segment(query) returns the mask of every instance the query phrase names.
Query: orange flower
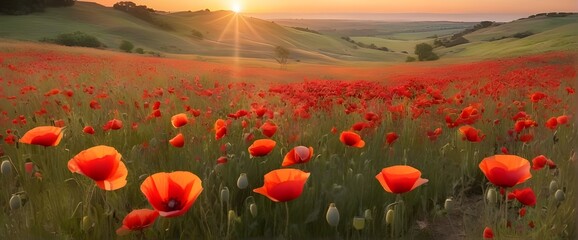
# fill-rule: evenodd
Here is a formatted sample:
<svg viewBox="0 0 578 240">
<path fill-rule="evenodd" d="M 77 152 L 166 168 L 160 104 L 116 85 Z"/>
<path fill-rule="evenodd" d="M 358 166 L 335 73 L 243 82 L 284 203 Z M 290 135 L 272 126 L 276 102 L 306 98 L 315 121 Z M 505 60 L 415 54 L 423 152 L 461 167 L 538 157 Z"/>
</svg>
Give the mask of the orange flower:
<svg viewBox="0 0 578 240">
<path fill-rule="evenodd" d="M 568 116 L 564 115 L 562 115 L 556 118 L 557 122 L 557 124 L 562 125 L 567 124 L 568 122 Z"/>
<path fill-rule="evenodd" d="M 266 139 L 258 139 L 260 140 L 255 140 L 251 146 L 249 146 L 248 150 L 251 156 L 256 157 L 264 156 L 270 153 L 276 145 L 276 143 L 274 140 Z"/>
<path fill-rule="evenodd" d="M 190 172 L 180 171 L 170 173 L 162 172 L 151 175 L 145 179 L 140 188 L 154 209 L 163 217 L 176 217 L 185 214 L 195 201 L 203 190 L 202 182 L 198 176 Z"/>
<path fill-rule="evenodd" d="M 263 134 L 269 138 L 270 138 L 275 134 L 277 130 L 277 126 L 273 123 L 268 121 L 267 122 L 263 124 L 260 128 Z"/>
<path fill-rule="evenodd" d="M 99 188 L 106 190 L 115 190 L 124 187 L 127 183 L 126 179 L 128 171 L 125 165 L 121 160 L 122 156 L 112 147 L 100 145 L 82 151 L 72 158 L 68 163 L 68 169 L 72 172 L 84 175 L 94 180 Z"/>
<path fill-rule="evenodd" d="M 346 145 L 355 147 L 360 148 L 364 147 L 365 145 L 365 143 L 357 133 L 349 131 L 343 131 L 340 136 L 340 141 Z"/>
<path fill-rule="evenodd" d="M 217 119 L 214 125 L 215 135 L 215 139 L 218 140 L 222 138 L 227 132 L 227 126 L 226 122 L 222 119 Z"/>
<path fill-rule="evenodd" d="M 268 173 L 264 176 L 264 184 L 262 187 L 252 190 L 255 192 L 263 195 L 275 202 L 285 202 L 293 200 L 297 198 L 302 194 L 303 188 L 310 174 L 297 169 L 277 169 L 279 170 L 274 170 Z"/>
<path fill-rule="evenodd" d="M 421 178 L 421 172 L 418 170 L 410 166 L 401 165 L 391 166 L 392 167 L 383 168 L 381 172 L 375 176 L 380 183 L 385 191 L 396 194 L 399 194 L 411 191 L 417 187 L 423 184 L 428 182 L 428 179 Z"/>
<path fill-rule="evenodd" d="M 463 140 L 467 140 L 471 142 L 481 142 L 485 137 L 485 135 L 481 133 L 481 131 L 472 127 L 468 125 L 466 125 L 459 128 L 459 131 L 462 136 Z"/>
<path fill-rule="evenodd" d="M 158 211 L 147 209 L 137 209 L 139 210 L 134 210 L 127 214 L 123 220 L 123 225 L 116 230 L 117 235 L 126 235 L 132 231 L 141 230 L 151 226 L 159 215 Z"/>
<path fill-rule="evenodd" d="M 171 117 L 171 123 L 174 128 L 178 128 L 187 124 L 188 123 L 188 119 L 186 114 L 184 113 L 180 113 L 182 114 L 177 114 Z"/>
<path fill-rule="evenodd" d="M 313 148 L 311 147 L 308 148 L 304 146 L 297 146 L 290 151 L 286 154 L 282 163 L 282 167 L 284 167 L 292 165 L 301 163 L 305 163 L 311 160 L 311 158 L 313 155 Z"/>
<path fill-rule="evenodd" d="M 185 142 L 184 141 L 184 137 L 182 133 L 179 133 L 173 138 L 169 140 L 169 143 L 173 146 L 179 148 L 183 147 Z"/>
<path fill-rule="evenodd" d="M 63 136 L 62 132 L 62 128 L 58 127 L 48 126 L 41 126 L 32 129 L 27 132 L 20 138 L 19 142 L 27 144 L 37 145 L 46 146 L 44 147 L 50 146 L 54 146 L 58 145 L 61 140 Z"/>
<path fill-rule="evenodd" d="M 481 170 L 489 181 L 497 186 L 506 188 L 511 187 L 524 182 L 532 176 L 530 172 L 530 164 L 528 160 L 515 155 L 495 155 L 483 159 L 479 166 Z"/>
</svg>

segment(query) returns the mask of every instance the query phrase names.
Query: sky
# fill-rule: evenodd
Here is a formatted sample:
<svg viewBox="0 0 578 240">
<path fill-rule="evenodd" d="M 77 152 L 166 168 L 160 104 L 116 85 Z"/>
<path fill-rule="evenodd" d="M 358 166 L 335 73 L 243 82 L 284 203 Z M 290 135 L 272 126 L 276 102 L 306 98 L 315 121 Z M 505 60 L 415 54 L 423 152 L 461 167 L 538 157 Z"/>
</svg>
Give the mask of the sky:
<svg viewBox="0 0 578 240">
<path fill-rule="evenodd" d="M 293 18 L 301 18 L 309 16 L 339 16 L 339 15 L 352 17 L 361 16 L 360 13 L 428 13 L 451 14 L 488 14 L 505 15 L 509 14 L 521 16 L 544 12 L 578 12 L 578 5 L 577 0 L 131 0 L 139 5 L 146 5 L 157 10 L 172 11 L 170 12 L 207 9 L 214 10 L 230 10 L 237 6 L 243 14 L 267 14 L 273 18 L 277 14 Z M 94 1 L 106 6 L 111 6 L 119 0 L 83 0 L 87 1 Z"/>
</svg>

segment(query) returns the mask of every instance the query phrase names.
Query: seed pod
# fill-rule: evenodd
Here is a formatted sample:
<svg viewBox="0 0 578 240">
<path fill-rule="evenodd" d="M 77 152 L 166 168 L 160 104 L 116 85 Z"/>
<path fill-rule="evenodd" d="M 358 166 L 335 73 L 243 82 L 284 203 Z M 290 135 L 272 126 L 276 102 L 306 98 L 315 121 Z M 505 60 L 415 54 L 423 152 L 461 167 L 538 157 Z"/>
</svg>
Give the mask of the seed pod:
<svg viewBox="0 0 578 240">
<path fill-rule="evenodd" d="M 12 172 L 12 166 L 9 160 L 3 160 L 0 166 L 0 171 L 3 175 L 8 176 L 10 176 Z"/>
<path fill-rule="evenodd" d="M 91 217 L 87 216 L 84 216 L 81 221 L 81 229 L 84 231 L 86 231 L 93 227 L 95 225 Z"/>
<path fill-rule="evenodd" d="M 549 190 L 550 194 L 553 194 L 554 193 L 559 189 L 558 184 L 555 180 L 552 180 L 549 185 Z"/>
<path fill-rule="evenodd" d="M 220 193 L 220 196 L 221 202 L 228 202 L 229 198 L 229 191 L 228 187 L 223 187 Z"/>
<path fill-rule="evenodd" d="M 454 205 L 452 198 L 447 198 L 444 203 L 444 209 L 447 211 L 451 211 L 453 208 L 453 203 Z"/>
<path fill-rule="evenodd" d="M 248 187 L 248 181 L 246 173 L 241 173 L 237 181 L 237 187 L 240 189 L 244 189 Z"/>
<path fill-rule="evenodd" d="M 330 226 L 335 227 L 338 225 L 340 216 L 339 213 L 339 212 L 334 203 L 331 203 L 327 211 L 326 215 L 326 219 L 328 223 Z"/>
<path fill-rule="evenodd" d="M 361 217 L 354 217 L 353 220 L 353 225 L 354 229 L 359 230 L 363 230 L 365 226 L 365 218 Z"/>
<path fill-rule="evenodd" d="M 22 200 L 20 196 L 21 195 L 16 194 L 14 196 L 13 194 L 9 201 L 10 208 L 11 210 L 15 210 L 21 208 L 22 206 Z"/>
<path fill-rule="evenodd" d="M 255 203 L 251 203 L 249 207 L 250 212 L 253 217 L 256 217 L 258 212 L 257 205 Z"/>
<path fill-rule="evenodd" d="M 392 224 L 394 219 L 394 211 L 393 209 L 389 209 L 386 214 L 386 224 Z"/>
<path fill-rule="evenodd" d="M 228 220 L 229 222 L 233 222 L 237 220 L 237 215 L 235 211 L 233 210 L 229 210 L 228 213 Z"/>
<path fill-rule="evenodd" d="M 372 216 L 372 211 L 370 209 L 366 209 L 364 213 L 364 218 L 368 220 L 372 220 L 373 219 Z"/>
<path fill-rule="evenodd" d="M 555 193 L 555 199 L 559 202 L 561 202 L 565 200 L 565 193 L 560 189 L 558 189 Z"/>
<path fill-rule="evenodd" d="M 489 203 L 494 204 L 496 204 L 498 199 L 497 197 L 497 193 L 495 189 L 493 188 L 492 188 L 488 190 L 486 194 L 486 199 Z"/>
</svg>

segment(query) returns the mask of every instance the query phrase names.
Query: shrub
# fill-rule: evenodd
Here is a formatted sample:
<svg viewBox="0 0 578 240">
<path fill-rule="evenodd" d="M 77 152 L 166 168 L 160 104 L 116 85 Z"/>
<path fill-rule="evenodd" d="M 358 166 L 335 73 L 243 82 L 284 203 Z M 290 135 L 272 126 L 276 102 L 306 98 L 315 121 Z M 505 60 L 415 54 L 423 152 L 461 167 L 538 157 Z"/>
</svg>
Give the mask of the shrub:
<svg viewBox="0 0 578 240">
<path fill-rule="evenodd" d="M 195 29 L 193 29 L 192 31 L 191 29 L 191 34 L 193 38 L 200 39 L 202 40 L 204 38 L 203 34 L 199 31 Z"/>
<path fill-rule="evenodd" d="M 418 57 L 419 61 L 430 61 L 439 59 L 439 57 L 434 53 L 433 52 L 433 47 L 430 45 L 426 43 L 421 43 L 416 45 L 414 54 L 415 53 Z"/>
<path fill-rule="evenodd" d="M 131 42 L 124 40 L 123 40 L 119 48 L 124 51 L 130 53 L 134 47 L 134 46 Z"/>
<path fill-rule="evenodd" d="M 404 61 L 409 62 L 415 62 L 416 60 L 416 58 L 411 56 L 407 56 L 406 60 Z"/>
<path fill-rule="evenodd" d="M 54 39 L 44 38 L 39 41 L 53 43 L 66 46 L 74 46 L 87 47 L 98 48 L 104 45 L 95 37 L 79 31 L 72 33 L 68 33 L 60 34 Z"/>
<path fill-rule="evenodd" d="M 143 49 L 141 48 L 136 48 L 135 51 L 135 53 L 142 54 L 144 54 L 145 53 Z"/>
<path fill-rule="evenodd" d="M 532 35 L 534 34 L 530 31 L 526 31 L 524 32 L 520 32 L 513 35 L 512 36 L 512 37 L 522 39 L 520 38 L 524 38 Z"/>
</svg>

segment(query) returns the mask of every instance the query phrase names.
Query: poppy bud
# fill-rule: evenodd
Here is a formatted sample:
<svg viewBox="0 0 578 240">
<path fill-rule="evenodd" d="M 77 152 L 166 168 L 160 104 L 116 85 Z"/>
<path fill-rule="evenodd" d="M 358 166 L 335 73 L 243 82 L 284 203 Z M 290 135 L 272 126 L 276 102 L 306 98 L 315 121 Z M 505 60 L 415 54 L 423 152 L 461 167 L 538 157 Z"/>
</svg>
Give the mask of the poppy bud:
<svg viewBox="0 0 578 240">
<path fill-rule="evenodd" d="M 249 207 L 250 212 L 253 217 L 256 217 L 258 212 L 257 207 L 258 206 L 254 203 L 251 203 Z"/>
<path fill-rule="evenodd" d="M 449 211 L 453 209 L 453 202 L 452 198 L 447 198 L 444 203 L 444 209 L 447 211 Z"/>
<path fill-rule="evenodd" d="M 239 189 L 243 189 L 247 188 L 248 184 L 248 180 L 246 174 L 247 173 L 241 173 L 237 181 L 237 186 Z"/>
<path fill-rule="evenodd" d="M 555 193 L 558 189 L 558 183 L 554 180 L 552 180 L 549 185 L 549 190 L 550 194 L 551 194 Z"/>
<path fill-rule="evenodd" d="M 9 201 L 10 209 L 13 210 L 20 209 L 18 208 L 22 207 L 22 200 L 20 196 L 21 195 L 16 194 L 14 196 L 13 194 Z"/>
<path fill-rule="evenodd" d="M 555 199 L 559 202 L 561 202 L 565 200 L 565 193 L 560 189 L 558 189 L 555 193 Z"/>
<path fill-rule="evenodd" d="M 88 216 L 84 216 L 81 221 L 81 229 L 85 231 L 89 230 L 91 228 L 95 225 L 92 219 Z"/>
<path fill-rule="evenodd" d="M 386 214 L 386 224 L 392 224 L 394 219 L 394 211 L 393 209 L 389 209 Z"/>
<path fill-rule="evenodd" d="M 365 226 L 365 218 L 359 217 L 354 217 L 353 220 L 353 227 L 357 230 L 363 230 Z"/>
<path fill-rule="evenodd" d="M 229 198 L 229 191 L 228 187 L 223 187 L 223 188 L 220 193 L 220 196 L 221 202 L 228 202 Z"/>
<path fill-rule="evenodd" d="M 497 193 L 495 189 L 493 188 L 492 188 L 488 190 L 486 194 L 486 199 L 489 203 L 496 204 L 498 199 L 497 198 Z"/>
<path fill-rule="evenodd" d="M 372 217 L 372 213 L 370 209 L 366 209 L 364 213 L 364 218 L 368 220 L 372 220 L 373 219 Z"/>
<path fill-rule="evenodd" d="M 3 160 L 0 167 L 0 172 L 4 175 L 9 176 L 12 172 L 12 168 L 11 164 L 9 160 Z"/>
<path fill-rule="evenodd" d="M 337 227 L 339 220 L 340 217 L 339 212 L 334 203 L 331 203 L 327 211 L 326 215 L 326 219 L 329 225 L 333 227 Z"/>
<path fill-rule="evenodd" d="M 25 162 L 25 169 L 26 173 L 27 173 L 31 175 L 32 175 L 32 174 L 34 171 L 34 163 L 32 162 Z"/>
<path fill-rule="evenodd" d="M 233 222 L 237 220 L 237 215 L 234 210 L 229 210 L 228 213 L 228 220 L 229 222 Z"/>
</svg>

